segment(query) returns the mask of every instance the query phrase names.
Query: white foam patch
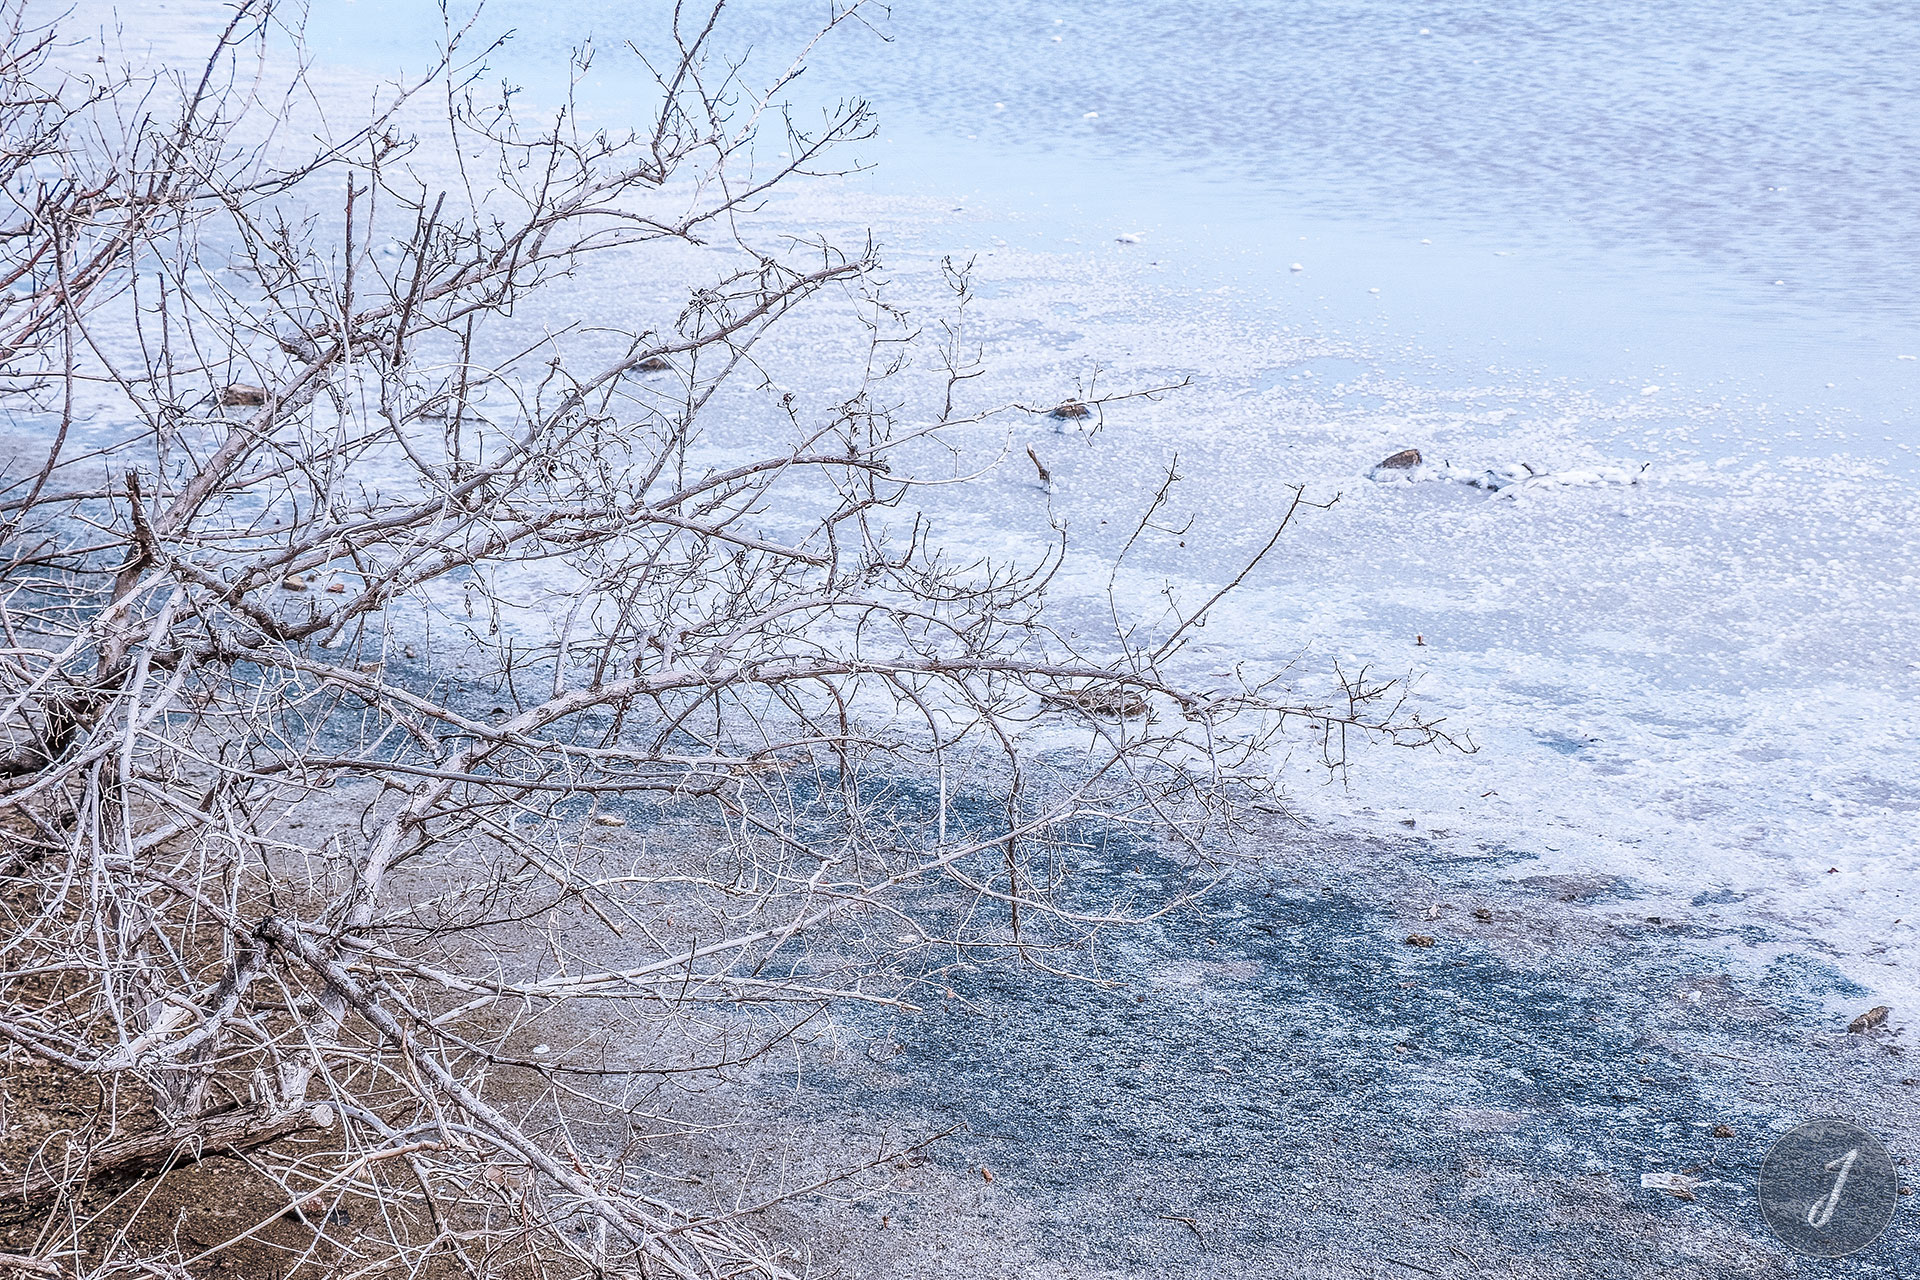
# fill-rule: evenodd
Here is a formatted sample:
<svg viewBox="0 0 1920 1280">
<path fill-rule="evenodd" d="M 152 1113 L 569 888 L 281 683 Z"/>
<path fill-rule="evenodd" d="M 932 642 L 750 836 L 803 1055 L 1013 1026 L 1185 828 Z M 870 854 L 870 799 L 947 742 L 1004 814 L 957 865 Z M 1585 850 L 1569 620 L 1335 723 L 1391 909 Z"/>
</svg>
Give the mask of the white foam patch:
<svg viewBox="0 0 1920 1280">
<path fill-rule="evenodd" d="M 1377 465 L 1369 470 L 1367 477 L 1380 484 L 1413 484 L 1429 482 L 1457 483 L 1510 497 L 1541 489 L 1576 488 L 1639 484 L 1645 479 L 1650 462 L 1634 467 L 1614 465 L 1571 467 L 1559 470 L 1543 470 L 1525 462 L 1514 462 L 1479 468 L 1458 466 L 1448 462 L 1422 463 L 1411 467 L 1392 467 Z"/>
</svg>

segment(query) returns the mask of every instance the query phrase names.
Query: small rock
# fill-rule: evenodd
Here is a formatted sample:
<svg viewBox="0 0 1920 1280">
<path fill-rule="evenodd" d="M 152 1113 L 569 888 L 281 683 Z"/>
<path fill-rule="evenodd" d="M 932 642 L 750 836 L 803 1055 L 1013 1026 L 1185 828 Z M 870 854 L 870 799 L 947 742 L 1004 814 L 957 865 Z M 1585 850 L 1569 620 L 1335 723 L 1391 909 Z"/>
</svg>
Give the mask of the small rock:
<svg viewBox="0 0 1920 1280">
<path fill-rule="evenodd" d="M 1848 1032 L 1854 1034 L 1863 1034 L 1881 1026 L 1886 1022 L 1891 1011 L 1889 1006 L 1874 1007 L 1855 1018 L 1848 1024 Z"/>
<path fill-rule="evenodd" d="M 1050 412 L 1050 416 L 1057 419 L 1068 420 L 1081 420 L 1091 417 L 1091 409 L 1086 405 L 1076 400 L 1068 400 L 1063 402 Z"/>
<path fill-rule="evenodd" d="M 219 401 L 222 407 L 259 407 L 265 405 L 268 397 L 265 389 L 257 386 L 236 383 L 226 386 L 220 394 Z"/>
<path fill-rule="evenodd" d="M 417 657 L 417 652 L 413 646 L 409 645 L 404 647 L 403 653 L 406 658 L 413 659 Z"/>
<path fill-rule="evenodd" d="M 1424 948 L 1431 947 L 1435 944 L 1435 940 L 1431 935 L 1411 934 L 1404 940 L 1407 946 Z"/>
<path fill-rule="evenodd" d="M 651 356 L 639 362 L 635 367 L 639 372 L 652 373 L 669 371 L 674 367 L 662 356 Z"/>
<path fill-rule="evenodd" d="M 326 591 L 330 593 L 340 594 L 346 592 L 346 585 L 342 582 L 338 581 L 334 581 L 327 584 Z"/>
<path fill-rule="evenodd" d="M 994 1180 L 994 1176 L 990 1168 L 983 1166 L 980 1171 L 984 1181 L 989 1183 Z"/>
<path fill-rule="evenodd" d="M 606 813 L 600 813 L 593 816 L 596 824 L 604 827 L 617 828 L 626 826 L 626 819 L 618 814 Z"/>
<path fill-rule="evenodd" d="M 1474 910 L 1473 914 L 1476 920 L 1483 922 L 1490 922 L 1493 918 L 1493 914 L 1490 909 L 1483 907 L 1479 907 Z"/>
<path fill-rule="evenodd" d="M 1409 448 L 1398 452 L 1384 459 L 1375 466 L 1379 470 L 1409 470 L 1420 465 L 1422 461 L 1422 456 L 1417 448 Z"/>
<path fill-rule="evenodd" d="M 308 583 L 304 576 L 298 575 L 289 575 L 282 580 L 282 588 L 289 591 L 301 592 L 308 590 Z"/>
<path fill-rule="evenodd" d="M 1713 1137 L 1721 1139 L 1730 1139 L 1736 1136 L 1735 1131 L 1729 1126 L 1723 1123 L 1715 1125 L 1712 1131 Z"/>
</svg>

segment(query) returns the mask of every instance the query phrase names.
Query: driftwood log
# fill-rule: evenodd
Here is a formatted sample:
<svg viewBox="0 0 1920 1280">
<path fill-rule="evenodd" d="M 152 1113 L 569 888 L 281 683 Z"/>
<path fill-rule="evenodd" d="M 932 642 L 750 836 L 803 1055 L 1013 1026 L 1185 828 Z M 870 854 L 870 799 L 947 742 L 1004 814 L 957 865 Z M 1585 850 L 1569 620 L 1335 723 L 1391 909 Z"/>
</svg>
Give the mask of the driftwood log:
<svg viewBox="0 0 1920 1280">
<path fill-rule="evenodd" d="M 212 1110 L 182 1124 L 116 1139 L 78 1153 L 70 1164 L 0 1185 L 0 1229 L 22 1226 L 44 1218 L 50 1207 L 75 1193 L 112 1196 L 140 1182 L 211 1157 L 241 1155 L 301 1132 L 330 1128 L 334 1121 L 333 1107 L 324 1103 L 277 1114 L 239 1105 Z"/>
</svg>

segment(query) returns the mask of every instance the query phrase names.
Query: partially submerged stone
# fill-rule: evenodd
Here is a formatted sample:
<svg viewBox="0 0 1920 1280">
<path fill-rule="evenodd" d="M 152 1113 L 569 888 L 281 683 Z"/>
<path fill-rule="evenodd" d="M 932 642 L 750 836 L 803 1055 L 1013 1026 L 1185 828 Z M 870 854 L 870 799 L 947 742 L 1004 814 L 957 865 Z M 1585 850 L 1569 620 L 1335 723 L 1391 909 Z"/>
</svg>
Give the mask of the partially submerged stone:
<svg viewBox="0 0 1920 1280">
<path fill-rule="evenodd" d="M 1889 1006 L 1882 1005 L 1873 1008 L 1863 1013 L 1851 1021 L 1847 1030 L 1853 1034 L 1863 1034 L 1885 1024 L 1891 1011 Z"/>
<path fill-rule="evenodd" d="M 222 407 L 259 407 L 267 404 L 268 392 L 262 387 L 236 383 L 225 387 L 220 394 L 220 403 Z"/>
<path fill-rule="evenodd" d="M 1423 460 L 1418 448 L 1409 448 L 1393 454 L 1376 464 L 1375 470 L 1410 470 L 1420 465 Z"/>
</svg>

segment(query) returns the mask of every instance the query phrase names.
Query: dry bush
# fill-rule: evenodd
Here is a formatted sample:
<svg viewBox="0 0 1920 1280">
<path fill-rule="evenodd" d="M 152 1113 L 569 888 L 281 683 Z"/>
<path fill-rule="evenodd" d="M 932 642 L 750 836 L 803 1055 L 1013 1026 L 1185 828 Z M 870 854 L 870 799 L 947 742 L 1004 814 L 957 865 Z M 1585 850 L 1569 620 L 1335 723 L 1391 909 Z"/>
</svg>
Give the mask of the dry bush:
<svg viewBox="0 0 1920 1280">
<path fill-rule="evenodd" d="M 486 86 L 462 31 L 415 83 L 388 86 L 355 129 L 322 128 L 290 28 L 265 0 L 243 0 L 203 65 L 78 74 L 23 0 L 10 0 L 0 102 L 8 209 L 0 234 L 0 376 L 12 437 L 0 486 L 0 1023 L 15 1106 L 0 1202 L 23 1271 L 196 1273 L 274 1241 L 274 1270 L 786 1275 L 799 1264 L 755 1234 L 745 1184 L 735 1213 L 694 1208 L 660 1160 L 680 1082 L 724 1082 L 834 1008 L 910 1002 L 932 956 L 999 955 L 1066 972 L 1087 936 L 1161 909 L 1076 877 L 1075 844 L 1103 822 L 1203 846 L 1211 825 L 1262 793 L 1261 751 L 1297 728 L 1337 758 L 1349 733 L 1419 745 L 1442 739 L 1384 683 L 1349 680 L 1335 700 L 1298 699 L 1277 683 L 1187 688 L 1166 674 L 1203 610 L 1088 655 L 1049 630 L 1045 591 L 1057 554 L 1023 568 L 953 557 L 912 513 L 932 444 L 1018 407 L 970 403 L 965 276 L 955 272 L 952 312 L 924 334 L 883 292 L 874 247 L 759 234 L 753 215 L 773 188 L 821 171 L 872 123 L 857 101 L 804 125 L 774 109 L 792 69 L 756 86 L 725 55 L 721 12 L 678 10 L 665 57 L 622 63 L 655 86 L 653 125 L 621 136 L 582 127 L 570 106 L 533 120 Z M 796 307 L 840 306 L 864 341 L 854 391 L 823 411 L 764 387 L 755 354 Z M 230 1232 L 213 1241 L 119 1230 L 167 1184 L 204 1197 L 203 1155 L 242 1156 Z M 687 271 L 720 255 L 673 322 L 646 328 L 613 313 L 557 320 L 581 280 Z M 1021 743 L 1041 717 L 1079 727 L 1077 755 L 1041 762 Z M 20 1100 L 64 1091 L 72 1113 L 24 1125 Z"/>
</svg>

